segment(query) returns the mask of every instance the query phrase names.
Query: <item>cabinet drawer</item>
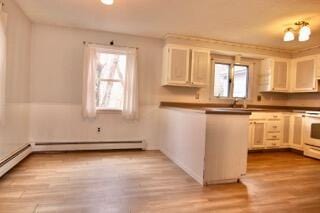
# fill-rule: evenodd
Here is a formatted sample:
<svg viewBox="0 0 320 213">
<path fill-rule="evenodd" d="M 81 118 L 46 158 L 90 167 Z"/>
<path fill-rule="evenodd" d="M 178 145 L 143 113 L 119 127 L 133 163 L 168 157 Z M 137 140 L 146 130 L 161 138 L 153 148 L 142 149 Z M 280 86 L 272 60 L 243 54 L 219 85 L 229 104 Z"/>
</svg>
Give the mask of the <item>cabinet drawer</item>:
<svg viewBox="0 0 320 213">
<path fill-rule="evenodd" d="M 266 141 L 267 147 L 276 147 L 280 146 L 280 140 L 268 140 Z"/>
<path fill-rule="evenodd" d="M 267 123 L 267 132 L 280 132 L 281 130 L 281 122 L 269 122 L 271 123 Z"/>
<path fill-rule="evenodd" d="M 280 140 L 280 132 L 276 133 L 267 133 L 267 138 L 266 136 L 267 140 Z"/>
<path fill-rule="evenodd" d="M 280 121 L 281 119 L 281 115 L 279 114 L 273 114 L 268 116 L 268 120 L 275 121 Z"/>
</svg>

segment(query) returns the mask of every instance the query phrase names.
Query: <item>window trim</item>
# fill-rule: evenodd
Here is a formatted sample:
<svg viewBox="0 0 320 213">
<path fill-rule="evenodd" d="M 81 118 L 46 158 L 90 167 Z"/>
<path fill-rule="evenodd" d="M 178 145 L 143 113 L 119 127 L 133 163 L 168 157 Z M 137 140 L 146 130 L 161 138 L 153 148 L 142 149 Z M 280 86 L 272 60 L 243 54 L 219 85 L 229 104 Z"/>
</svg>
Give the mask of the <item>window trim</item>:
<svg viewBox="0 0 320 213">
<path fill-rule="evenodd" d="M 217 99 L 222 100 L 232 100 L 236 99 L 241 100 L 245 100 L 247 101 L 251 99 L 251 93 L 250 88 L 251 90 L 251 84 L 250 79 L 252 76 L 252 63 L 245 62 L 239 63 L 241 64 L 236 63 L 232 60 L 228 59 L 216 59 L 212 58 L 211 61 L 211 72 L 210 85 L 211 83 L 210 92 L 210 96 L 209 100 L 213 100 Z M 214 87 L 215 69 L 215 65 L 216 63 L 221 64 L 226 64 L 230 65 L 230 72 L 229 77 L 230 75 L 232 81 L 229 85 L 229 89 L 228 97 L 224 97 L 214 96 Z M 247 84 L 247 90 L 246 97 L 244 98 L 236 97 L 236 98 L 231 96 L 233 96 L 234 71 L 234 65 L 244 66 L 248 67 Z"/>
</svg>

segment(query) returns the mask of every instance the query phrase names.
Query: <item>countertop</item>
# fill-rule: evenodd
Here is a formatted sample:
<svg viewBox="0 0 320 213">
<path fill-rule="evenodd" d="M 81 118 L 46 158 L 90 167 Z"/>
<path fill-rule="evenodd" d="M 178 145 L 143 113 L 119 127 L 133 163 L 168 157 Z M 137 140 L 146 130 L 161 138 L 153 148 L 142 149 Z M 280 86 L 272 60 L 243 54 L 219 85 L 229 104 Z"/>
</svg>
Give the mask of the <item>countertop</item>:
<svg viewBox="0 0 320 213">
<path fill-rule="evenodd" d="M 288 106 L 254 105 L 248 105 L 247 108 L 240 108 L 243 106 L 239 105 L 236 105 L 236 107 L 232 108 L 232 105 L 228 104 L 203 103 L 196 103 L 174 102 L 160 102 L 160 107 L 165 107 L 180 108 L 201 111 L 207 114 L 231 114 L 246 115 L 250 115 L 254 112 L 287 112 L 304 113 L 307 111 L 320 111 L 320 107 L 313 107 L 293 106 Z"/>
</svg>

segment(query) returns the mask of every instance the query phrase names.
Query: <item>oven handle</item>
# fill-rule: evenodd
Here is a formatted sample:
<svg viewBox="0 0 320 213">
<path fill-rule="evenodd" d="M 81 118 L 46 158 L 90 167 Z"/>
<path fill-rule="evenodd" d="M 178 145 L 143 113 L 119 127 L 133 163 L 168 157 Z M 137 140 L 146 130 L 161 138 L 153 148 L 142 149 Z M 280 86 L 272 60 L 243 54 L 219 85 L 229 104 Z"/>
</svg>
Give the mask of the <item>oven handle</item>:
<svg viewBox="0 0 320 213">
<path fill-rule="evenodd" d="M 306 115 L 303 116 L 307 117 L 316 118 L 320 119 L 320 115 L 304 114 Z"/>
</svg>

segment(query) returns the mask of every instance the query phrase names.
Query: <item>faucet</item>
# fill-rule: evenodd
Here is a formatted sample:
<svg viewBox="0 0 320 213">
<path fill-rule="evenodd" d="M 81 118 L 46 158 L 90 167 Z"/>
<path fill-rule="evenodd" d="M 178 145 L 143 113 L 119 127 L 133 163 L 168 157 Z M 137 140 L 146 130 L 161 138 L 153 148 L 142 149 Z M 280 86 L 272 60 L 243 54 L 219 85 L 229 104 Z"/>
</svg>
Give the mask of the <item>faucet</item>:
<svg viewBox="0 0 320 213">
<path fill-rule="evenodd" d="M 233 101 L 232 106 L 232 108 L 235 108 L 239 100 L 240 99 L 235 98 Z"/>
</svg>

